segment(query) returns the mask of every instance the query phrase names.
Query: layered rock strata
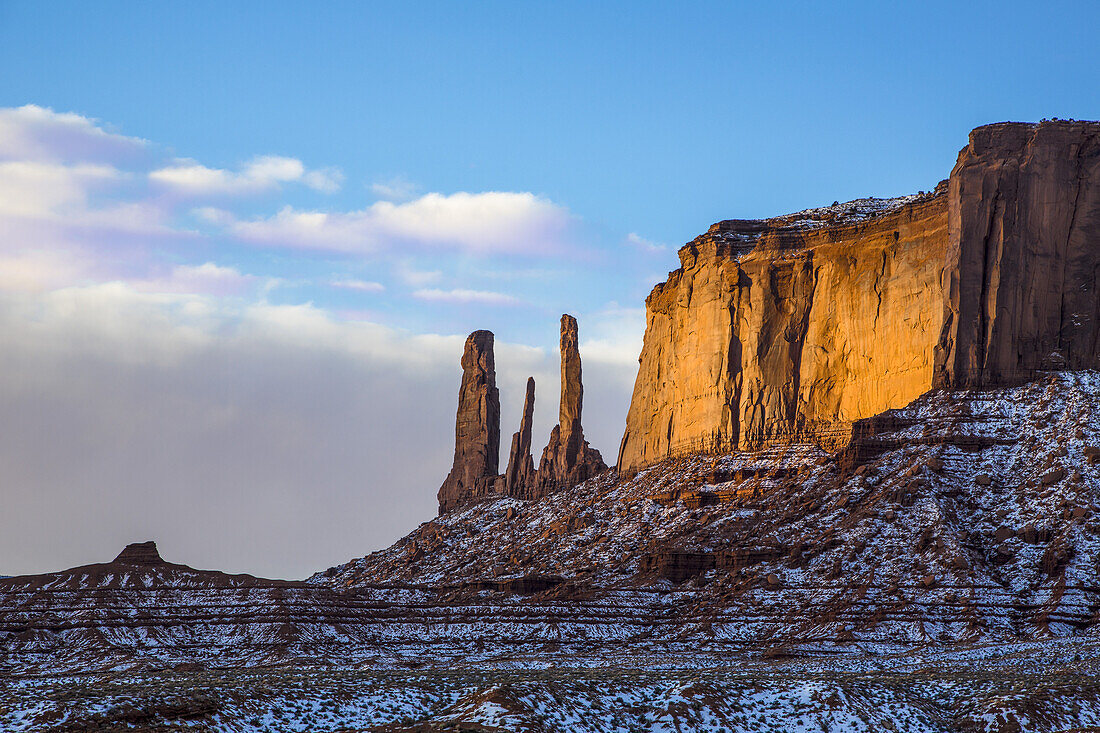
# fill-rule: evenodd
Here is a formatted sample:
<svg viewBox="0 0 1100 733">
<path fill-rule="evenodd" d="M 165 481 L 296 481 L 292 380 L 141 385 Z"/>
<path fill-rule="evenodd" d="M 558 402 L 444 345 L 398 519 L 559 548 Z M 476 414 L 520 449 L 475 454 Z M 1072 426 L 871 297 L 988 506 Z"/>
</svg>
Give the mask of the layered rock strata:
<svg viewBox="0 0 1100 733">
<path fill-rule="evenodd" d="M 470 334 L 466 341 L 461 362 L 463 373 L 459 394 L 455 434 L 455 450 L 452 468 L 438 492 L 440 512 L 456 507 L 468 496 L 487 493 L 497 476 L 499 460 L 499 394 L 496 384 L 494 349 L 494 337 L 491 331 L 479 330 Z"/>
<path fill-rule="evenodd" d="M 1096 368 L 1100 363 L 1100 123 L 1052 122 L 1039 125 L 1004 123 L 976 128 L 959 157 L 950 179 L 949 237 L 943 287 L 945 322 L 938 350 L 938 383 L 948 386 L 992 386 L 1022 382 L 1042 370 Z"/>
<path fill-rule="evenodd" d="M 994 386 L 1020 383 L 1044 370 L 1100 366 L 1100 142 L 1100 123 L 1054 122 L 1036 124 L 1004 123 L 975 129 L 950 177 L 933 192 L 894 199 L 865 199 L 765 220 L 724 220 L 680 250 L 681 266 L 647 298 L 647 330 L 617 465 L 627 474 L 668 457 L 736 449 L 758 449 L 773 443 L 810 440 L 831 449 L 846 443 L 853 422 L 908 403 L 934 386 Z"/>
</svg>

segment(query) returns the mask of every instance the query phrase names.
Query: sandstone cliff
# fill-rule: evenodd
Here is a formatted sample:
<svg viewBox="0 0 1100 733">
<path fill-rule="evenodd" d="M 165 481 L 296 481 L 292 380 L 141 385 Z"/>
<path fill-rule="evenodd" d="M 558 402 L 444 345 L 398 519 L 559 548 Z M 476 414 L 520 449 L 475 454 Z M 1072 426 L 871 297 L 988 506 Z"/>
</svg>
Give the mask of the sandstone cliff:
<svg viewBox="0 0 1100 733">
<path fill-rule="evenodd" d="M 848 442 L 852 422 L 908 403 L 934 386 L 993 386 L 1018 383 L 1047 369 L 1100 367 L 1100 123 L 1052 122 L 1037 124 L 1004 123 L 975 129 L 950 177 L 931 193 L 891 199 L 864 199 L 765 220 L 722 221 L 680 250 L 681 266 L 647 298 L 647 329 L 617 464 L 627 474 L 668 457 L 734 449 L 757 449 L 774 442 L 809 440 L 832 448 Z"/>
<path fill-rule="evenodd" d="M 935 193 L 892 200 L 862 200 L 765 221 L 724 221 L 680 250 L 681 266 L 647 298 L 647 325 L 640 366 L 619 456 L 619 470 L 631 471 L 669 456 L 720 450 L 758 448 L 771 442 L 810 435 L 829 437 L 854 420 L 912 400 L 929 388 L 933 369 L 933 345 L 941 329 L 942 299 L 937 291 L 946 244 L 947 204 L 942 186 Z"/>
<path fill-rule="evenodd" d="M 946 318 L 938 352 L 937 382 L 945 386 L 991 386 L 1014 383 L 1033 377 L 1038 370 L 1097 368 L 1100 360 L 1100 123 L 1056 122 L 1039 124 L 1003 123 L 979 127 L 971 133 L 968 146 L 961 151 L 950 179 L 950 229 L 943 288 Z"/>
</svg>

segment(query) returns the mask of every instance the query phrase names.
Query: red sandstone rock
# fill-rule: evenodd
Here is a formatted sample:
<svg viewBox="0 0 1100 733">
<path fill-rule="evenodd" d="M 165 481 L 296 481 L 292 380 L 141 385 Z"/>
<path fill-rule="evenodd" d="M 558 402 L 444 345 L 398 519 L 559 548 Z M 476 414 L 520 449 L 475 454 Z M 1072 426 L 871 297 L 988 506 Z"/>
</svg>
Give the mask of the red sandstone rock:
<svg viewBox="0 0 1100 733">
<path fill-rule="evenodd" d="M 126 564 L 142 566 L 164 565 L 164 561 L 160 556 L 154 541 L 147 541 L 142 543 L 134 543 L 126 546 L 113 562 L 117 564 Z"/>
<path fill-rule="evenodd" d="M 456 420 L 455 454 L 451 471 L 438 491 L 439 509 L 441 514 L 457 507 L 480 493 L 489 493 L 498 473 L 499 453 L 499 396 L 496 381 L 492 331 L 474 331 L 467 339 L 461 362 L 463 369 Z"/>
<path fill-rule="evenodd" d="M 520 428 L 513 436 L 507 468 L 504 475 L 505 485 L 505 493 L 511 496 L 521 496 L 529 486 L 533 485 L 535 478 L 535 471 L 531 452 L 532 426 L 535 398 L 535 382 L 533 377 L 529 377 Z"/>
<path fill-rule="evenodd" d="M 987 386 L 1016 383 L 1035 377 L 1037 370 L 1097 368 L 1100 364 L 1100 281 L 1096 278 L 1100 257 L 1100 123 L 1053 121 L 1038 124 L 1002 123 L 980 127 L 971 132 L 969 143 L 959 154 L 949 185 L 949 236 L 943 286 L 945 321 L 936 355 L 936 384 L 950 387 Z"/>
<path fill-rule="evenodd" d="M 559 488 L 573 486 L 607 469 L 599 451 L 590 447 L 584 439 L 581 418 L 583 398 L 582 372 L 578 344 L 578 328 L 576 318 L 566 314 L 561 317 L 561 394 L 559 412 L 559 424 L 553 428 L 549 442 L 542 455 L 536 481 L 536 485 L 529 498 L 543 496 Z"/>
</svg>

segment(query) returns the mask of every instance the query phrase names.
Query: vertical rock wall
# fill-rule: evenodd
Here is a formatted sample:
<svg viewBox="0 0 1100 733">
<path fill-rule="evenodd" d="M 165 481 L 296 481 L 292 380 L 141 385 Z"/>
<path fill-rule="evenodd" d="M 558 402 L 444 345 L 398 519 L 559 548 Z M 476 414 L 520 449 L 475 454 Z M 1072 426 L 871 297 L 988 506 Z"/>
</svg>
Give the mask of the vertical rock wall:
<svg viewBox="0 0 1100 733">
<path fill-rule="evenodd" d="M 1000 386 L 1030 379 L 1040 370 L 1100 368 L 1100 123 L 1055 121 L 1037 124 L 1001 123 L 974 130 L 949 179 L 932 193 L 887 200 L 860 200 L 767 220 L 722 222 L 680 250 L 681 266 L 647 298 L 647 328 L 637 379 L 619 455 L 619 470 L 630 472 L 670 456 L 710 450 L 754 449 L 775 441 L 808 439 L 834 445 L 847 441 L 851 422 L 905 404 L 932 387 Z"/>
<path fill-rule="evenodd" d="M 950 180 L 950 232 L 943 287 L 945 322 L 937 352 L 936 385 L 952 387 L 999 386 L 1032 378 L 1038 370 L 1100 368 L 1100 123 L 1054 121 L 1039 124 L 1003 123 L 976 128 L 959 156 Z"/>
<path fill-rule="evenodd" d="M 671 456 L 710 451 L 758 448 L 769 443 L 810 436 L 825 443 L 842 437 L 852 421 L 907 402 L 927 390 L 933 371 L 933 348 L 941 327 L 940 277 L 946 244 L 947 210 L 944 188 L 900 201 L 855 202 L 766 221 L 722 221 L 680 251 L 681 266 L 647 298 L 647 326 L 640 366 L 619 456 L 620 471 L 629 472 Z"/>
</svg>

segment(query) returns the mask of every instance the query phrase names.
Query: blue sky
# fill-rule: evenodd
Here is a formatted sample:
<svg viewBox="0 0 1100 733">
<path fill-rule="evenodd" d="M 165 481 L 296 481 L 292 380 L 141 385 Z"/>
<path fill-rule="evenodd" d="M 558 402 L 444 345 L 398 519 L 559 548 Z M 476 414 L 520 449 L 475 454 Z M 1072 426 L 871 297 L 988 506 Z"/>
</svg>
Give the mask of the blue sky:
<svg viewBox="0 0 1100 733">
<path fill-rule="evenodd" d="M 0 573 L 49 568 L 149 536 L 176 544 L 179 560 L 286 576 L 305 573 L 381 546 L 431 515 L 436 487 L 448 468 L 461 339 L 478 327 L 496 331 L 506 447 L 529 373 L 540 383 L 535 431 L 545 437 L 556 413 L 556 328 L 562 311 L 579 316 L 586 373 L 586 431 L 609 459 L 616 453 L 644 326 L 643 298 L 677 263 L 676 248 L 722 218 L 761 217 L 863 196 L 891 196 L 929 189 L 946 176 L 971 127 L 1004 119 L 1100 118 L 1100 5 L 1090 2 L 859 3 L 65 3 L 0 1 L 0 327 L 10 355 L 0 366 L 0 461 L 9 468 L 7 526 L 0 527 Z M 18 531 L 49 515 L 69 541 Z"/>
</svg>

